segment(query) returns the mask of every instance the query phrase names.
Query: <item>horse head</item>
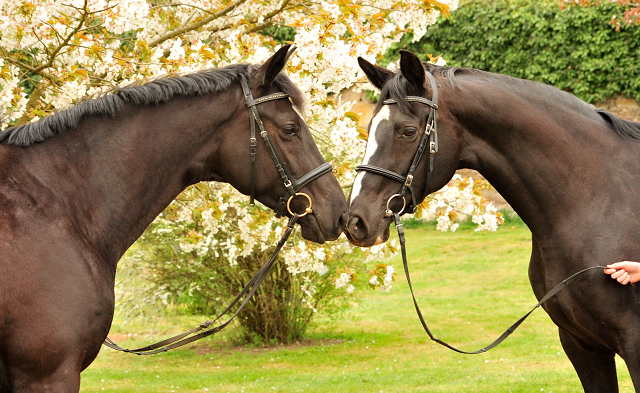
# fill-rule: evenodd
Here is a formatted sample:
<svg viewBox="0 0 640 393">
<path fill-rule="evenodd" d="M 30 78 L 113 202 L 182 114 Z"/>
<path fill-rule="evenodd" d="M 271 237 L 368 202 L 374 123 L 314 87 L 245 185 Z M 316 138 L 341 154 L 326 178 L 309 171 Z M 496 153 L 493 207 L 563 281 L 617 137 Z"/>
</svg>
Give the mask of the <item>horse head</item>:
<svg viewBox="0 0 640 393">
<path fill-rule="evenodd" d="M 227 104 L 235 106 L 236 110 L 228 120 L 224 139 L 217 141 L 218 147 L 214 165 L 215 171 L 210 175 L 209 180 L 224 181 L 275 210 L 278 215 L 301 214 L 299 221 L 302 228 L 302 236 L 306 239 L 320 243 L 338 238 L 346 224 L 347 206 L 343 192 L 337 180 L 331 173 L 331 166 L 323 159 L 303 118 L 304 102 L 302 94 L 286 75 L 281 71 L 295 49 L 286 44 L 260 67 L 250 67 L 248 77 L 242 77 L 234 91 L 235 102 Z"/>
<path fill-rule="evenodd" d="M 457 124 L 445 107 L 439 106 L 437 98 L 439 86 L 424 64 L 411 52 L 401 50 L 400 71 L 396 72 L 377 66 L 359 57 L 359 64 L 373 85 L 382 91 L 380 99 L 368 128 L 369 134 L 364 158 L 351 190 L 348 222 L 346 234 L 350 241 L 359 246 L 370 246 L 386 241 L 389 236 L 389 227 L 392 221 L 391 212 L 410 213 L 430 193 L 442 188 L 451 178 L 457 169 L 460 152 Z"/>
</svg>

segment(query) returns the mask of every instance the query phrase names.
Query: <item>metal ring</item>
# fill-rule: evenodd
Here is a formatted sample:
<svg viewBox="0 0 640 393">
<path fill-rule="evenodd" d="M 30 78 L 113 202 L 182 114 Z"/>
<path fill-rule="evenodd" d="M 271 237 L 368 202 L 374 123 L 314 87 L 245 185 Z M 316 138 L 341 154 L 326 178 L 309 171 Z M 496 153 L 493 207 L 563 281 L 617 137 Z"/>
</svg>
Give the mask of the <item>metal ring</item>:
<svg viewBox="0 0 640 393">
<path fill-rule="evenodd" d="M 287 202 L 287 209 L 289 213 L 293 216 L 295 214 L 291 211 L 290 206 L 290 204 L 293 198 L 297 196 L 302 196 L 306 197 L 309 203 L 307 207 L 305 208 L 305 212 L 300 215 L 299 216 L 299 217 L 303 217 L 307 215 L 308 214 L 313 213 L 312 206 L 312 201 L 310 197 L 307 194 L 303 193 L 297 193 L 293 196 L 290 196 Z"/>
<path fill-rule="evenodd" d="M 390 208 L 389 206 L 391 201 L 396 197 L 398 197 L 402 198 L 403 202 L 402 208 L 399 210 L 398 214 L 402 213 L 404 210 L 406 206 L 406 200 L 402 195 L 398 194 L 394 194 L 388 199 L 387 204 L 386 213 L 390 213 L 393 214 L 393 212 Z"/>
</svg>

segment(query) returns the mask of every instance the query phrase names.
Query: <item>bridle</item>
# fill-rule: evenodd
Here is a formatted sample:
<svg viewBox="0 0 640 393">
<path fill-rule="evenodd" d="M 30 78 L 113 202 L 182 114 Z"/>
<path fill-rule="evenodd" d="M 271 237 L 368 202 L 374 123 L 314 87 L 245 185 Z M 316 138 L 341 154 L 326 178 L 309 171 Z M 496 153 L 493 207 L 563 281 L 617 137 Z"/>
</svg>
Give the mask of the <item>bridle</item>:
<svg viewBox="0 0 640 393">
<path fill-rule="evenodd" d="M 558 284 L 550 291 L 527 313 L 513 324 L 500 336 L 489 345 L 475 351 L 467 351 L 461 350 L 435 337 L 427 325 L 416 299 L 410 277 L 406 253 L 406 241 L 403 226 L 399 216 L 404 212 L 406 205 L 405 193 L 410 190 L 412 200 L 409 208 L 412 213 L 418 208 L 412 186 L 414 174 L 423 156 L 428 145 L 429 146 L 427 181 L 425 186 L 427 191 L 433 169 L 433 157 L 438 151 L 438 144 L 436 115 L 438 94 L 436 82 L 432 74 L 425 70 L 433 91 L 432 100 L 417 96 L 406 96 L 405 100 L 424 104 L 430 107 L 424 132 L 413 160 L 405 177 L 393 171 L 373 165 L 359 165 L 355 171 L 364 171 L 384 176 L 402 183 L 399 193 L 392 195 L 387 201 L 384 217 L 393 217 L 398 233 L 405 274 L 412 297 L 415 309 L 424 330 L 433 341 L 456 352 L 464 354 L 478 354 L 486 352 L 500 344 L 536 309 L 571 283 L 578 277 L 587 272 L 596 269 L 604 269 L 606 266 L 591 266 L 575 273 Z M 402 198 L 403 204 L 398 212 L 394 212 L 389 205 L 396 196 Z M 397 100 L 385 99 L 382 105 L 397 104 Z M 640 303 L 640 298 L 632 291 L 637 303 Z"/>
<path fill-rule="evenodd" d="M 422 103 L 430 107 L 424 132 L 418 146 L 416 154 L 409 168 L 407 175 L 403 176 L 393 171 L 373 165 L 361 165 L 356 168 L 356 171 L 364 171 L 384 176 L 402 183 L 399 193 L 393 195 L 388 199 L 385 217 L 391 217 L 393 213 L 390 207 L 391 201 L 397 197 L 402 198 L 404 204 L 397 214 L 401 214 L 405 211 L 406 203 L 405 194 L 408 189 L 411 195 L 411 203 L 408 207 L 413 214 L 417 208 L 416 198 L 412 187 L 413 183 L 414 174 L 428 146 L 429 149 L 428 162 L 427 188 L 428 187 L 433 166 L 433 157 L 438 151 L 438 144 L 436 115 L 438 96 L 437 86 L 434 77 L 429 71 L 425 71 L 431 85 L 433 91 L 432 100 L 418 96 L 409 96 L 405 97 L 405 101 Z M 387 99 L 382 102 L 383 105 L 397 104 L 397 101 L 393 99 Z"/>
<path fill-rule="evenodd" d="M 219 332 L 231 323 L 234 318 L 239 314 L 257 290 L 275 262 L 277 256 L 292 232 L 295 224 L 300 217 L 313 213 L 311 199 L 307 194 L 297 192 L 305 185 L 325 174 L 332 171 L 332 165 L 326 162 L 312 170 L 296 181 L 292 177 L 285 164 L 266 131 L 256 108 L 259 104 L 273 100 L 288 98 L 288 94 L 280 92 L 254 99 L 245 76 L 241 75 L 240 81 L 246 103 L 250 116 L 251 132 L 250 143 L 251 165 L 251 178 L 250 203 L 254 205 L 255 185 L 255 163 L 257 143 L 256 138 L 256 125 L 282 179 L 288 195 L 280 198 L 274 211 L 277 217 L 283 216 L 288 212 L 291 216 L 284 232 L 269 260 L 260 268 L 226 309 L 213 320 L 206 321 L 195 328 L 183 333 L 156 343 L 138 349 L 124 349 L 107 337 L 103 344 L 115 350 L 138 355 L 150 355 L 165 352 Z M 304 212 L 300 214 L 291 211 L 291 201 L 297 196 L 302 196 L 309 200 Z M 233 308 L 237 303 L 241 303 L 237 310 L 228 320 L 216 326 L 211 327 Z M 240 302 L 244 295 L 244 300 Z"/>
<path fill-rule="evenodd" d="M 256 123 L 263 140 L 287 191 L 287 196 L 281 197 L 274 209 L 277 218 L 284 216 L 287 211 L 293 216 L 290 207 L 291 200 L 297 196 L 302 196 L 308 199 L 308 205 L 300 217 L 312 213 L 312 203 L 311 199 L 307 194 L 297 192 L 305 185 L 327 173 L 332 171 L 332 165 L 326 162 L 315 168 L 297 180 L 294 180 L 266 131 L 257 109 L 257 105 L 266 102 L 279 99 L 289 98 L 288 94 L 281 92 L 274 93 L 254 99 L 245 76 L 241 75 L 240 81 L 247 107 L 249 111 L 251 128 L 250 141 L 251 173 L 250 200 L 250 205 L 254 204 L 256 176 L 255 166 L 257 142 L 256 135 Z"/>
</svg>

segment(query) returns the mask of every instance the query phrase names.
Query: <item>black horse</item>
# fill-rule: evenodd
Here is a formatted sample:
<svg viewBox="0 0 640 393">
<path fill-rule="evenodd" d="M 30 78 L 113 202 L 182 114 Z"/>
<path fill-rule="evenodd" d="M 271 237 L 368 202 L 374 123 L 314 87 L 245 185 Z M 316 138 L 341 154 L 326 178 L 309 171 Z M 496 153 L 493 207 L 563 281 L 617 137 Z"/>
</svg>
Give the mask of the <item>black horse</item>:
<svg viewBox="0 0 640 393">
<path fill-rule="evenodd" d="M 122 88 L 30 124 L 0 132 L 0 392 L 78 392 L 81 372 L 95 359 L 110 328 L 114 309 L 114 281 L 118 259 L 161 211 L 187 186 L 202 181 L 225 181 L 247 195 L 253 189 L 256 199 L 272 209 L 293 187 L 299 191 L 301 177 L 316 179 L 301 189 L 313 202 L 313 213 L 299 219 L 304 238 L 321 243 L 339 237 L 347 219 L 347 204 L 340 186 L 315 145 L 307 125 L 295 109 L 305 103 L 300 91 L 281 71 L 292 51 L 287 45 L 261 66 L 243 64 L 154 80 L 145 84 Z M 250 141 L 251 122 L 260 117 L 267 135 L 256 135 L 258 142 Z M 307 197 L 292 199 L 289 214 L 306 212 Z M 251 145 L 255 143 L 255 177 L 251 185 Z M 277 169 L 270 154 L 275 152 L 283 165 Z M 261 142 L 267 137 L 274 149 Z M 282 180 L 285 173 L 293 185 Z"/>
<path fill-rule="evenodd" d="M 399 193 L 423 135 L 430 115 L 436 116 L 428 129 L 425 157 L 419 161 L 404 197 L 406 210 L 446 184 L 458 168 L 470 168 L 479 171 L 503 196 L 532 230 L 532 244 L 529 277 L 535 295 L 539 298 L 570 275 L 587 267 L 606 264 L 625 259 L 640 260 L 640 124 L 617 118 L 553 87 L 477 70 L 440 67 L 420 62 L 413 53 L 402 51 L 399 72 L 395 73 L 360 59 L 360 65 L 372 83 L 381 90 L 381 98 L 371 123 L 362 173 L 356 177 L 350 198 L 350 215 L 347 229 L 349 238 L 355 245 L 368 246 L 387 240 L 392 219 L 385 211 L 399 212 L 403 207 L 402 198 L 392 196 Z M 545 303 L 544 308 L 558 327 L 562 345 L 577 372 L 586 392 L 618 392 L 614 355 L 619 354 L 625 361 L 636 389 L 640 391 L 640 308 L 631 291 L 597 270 L 592 270 Z"/>
</svg>

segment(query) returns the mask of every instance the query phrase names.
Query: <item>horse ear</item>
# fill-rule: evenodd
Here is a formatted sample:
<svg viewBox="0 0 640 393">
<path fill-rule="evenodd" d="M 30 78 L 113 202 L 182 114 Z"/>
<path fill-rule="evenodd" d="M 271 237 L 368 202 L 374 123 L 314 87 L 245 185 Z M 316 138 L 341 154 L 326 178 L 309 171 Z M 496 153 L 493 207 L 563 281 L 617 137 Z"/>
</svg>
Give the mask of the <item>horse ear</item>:
<svg viewBox="0 0 640 393">
<path fill-rule="evenodd" d="M 400 69 L 403 76 L 410 82 L 420 88 L 424 88 L 425 84 L 425 70 L 420 59 L 416 55 L 409 51 L 405 50 L 400 50 L 401 57 L 400 62 Z"/>
<path fill-rule="evenodd" d="M 266 86 L 270 85 L 282 70 L 290 57 L 297 47 L 287 44 L 283 46 L 270 58 L 258 69 L 256 75 L 262 77 L 261 85 Z"/>
<path fill-rule="evenodd" d="M 393 76 L 393 72 L 387 69 L 373 64 L 369 62 L 361 57 L 358 57 L 358 62 L 361 68 L 365 73 L 367 77 L 372 84 L 379 89 L 382 89 L 382 87 L 387 80 Z"/>
</svg>

